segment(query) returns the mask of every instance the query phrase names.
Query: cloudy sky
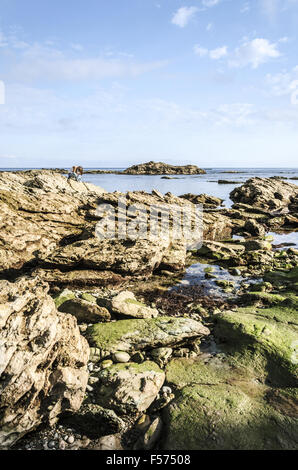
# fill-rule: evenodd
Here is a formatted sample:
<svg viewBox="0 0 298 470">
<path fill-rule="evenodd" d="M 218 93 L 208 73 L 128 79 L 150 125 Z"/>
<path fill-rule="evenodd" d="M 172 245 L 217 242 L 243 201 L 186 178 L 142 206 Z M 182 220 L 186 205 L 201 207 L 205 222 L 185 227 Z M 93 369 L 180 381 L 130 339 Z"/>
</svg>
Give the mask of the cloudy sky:
<svg viewBox="0 0 298 470">
<path fill-rule="evenodd" d="M 149 160 L 164 161 L 171 163 L 194 163 L 204 167 L 297 167 L 298 157 L 298 0 L 42 0 L 0 0 L 0 111 L 0 167 L 38 167 L 69 166 L 76 163 L 89 167 L 120 167 Z"/>
</svg>

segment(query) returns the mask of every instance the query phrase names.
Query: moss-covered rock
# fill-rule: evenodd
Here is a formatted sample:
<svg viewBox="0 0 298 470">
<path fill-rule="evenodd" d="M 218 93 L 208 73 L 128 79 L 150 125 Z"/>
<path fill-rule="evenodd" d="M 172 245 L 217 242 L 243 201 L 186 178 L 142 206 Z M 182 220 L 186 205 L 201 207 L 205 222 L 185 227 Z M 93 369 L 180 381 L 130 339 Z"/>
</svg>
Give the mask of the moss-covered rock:
<svg viewBox="0 0 298 470">
<path fill-rule="evenodd" d="M 293 385 L 297 384 L 297 366 L 293 361 L 294 346 L 298 338 L 297 309 L 292 307 L 286 307 L 274 306 L 276 307 L 258 309 L 257 307 L 252 307 L 240 308 L 237 312 L 229 311 L 216 315 L 216 323 L 215 334 L 218 339 L 225 342 L 225 349 L 230 355 L 231 360 L 236 364 L 240 364 L 244 367 L 255 371 L 258 377 L 263 380 L 268 380 L 276 385 Z"/>
<path fill-rule="evenodd" d="M 81 298 L 86 301 L 94 303 L 96 303 L 97 298 L 92 295 L 92 294 L 85 292 L 81 294 Z"/>
<path fill-rule="evenodd" d="M 295 413 L 294 398 L 291 393 L 287 393 L 283 403 L 278 396 L 269 396 L 270 389 L 265 385 L 257 382 L 248 372 L 227 363 L 222 363 L 222 368 L 217 362 L 205 364 L 199 360 L 192 361 L 184 359 L 175 359 L 168 364 L 166 371 L 166 380 L 178 387 L 175 400 L 171 402 L 163 412 L 163 420 L 166 424 L 165 436 L 162 445 L 162 449 L 173 450 L 185 450 L 288 449 L 294 449 L 296 445 L 297 415 L 297 408 Z"/>
<path fill-rule="evenodd" d="M 89 327 L 87 331 L 87 337 L 92 346 L 98 347 L 102 352 L 102 357 L 107 356 L 119 350 L 128 352 L 165 346 L 171 346 L 191 338 L 194 338 L 209 334 L 209 330 L 199 322 L 188 318 L 182 318 L 163 317 L 159 318 L 120 320 L 116 322 L 102 324 L 100 323 Z"/>
</svg>

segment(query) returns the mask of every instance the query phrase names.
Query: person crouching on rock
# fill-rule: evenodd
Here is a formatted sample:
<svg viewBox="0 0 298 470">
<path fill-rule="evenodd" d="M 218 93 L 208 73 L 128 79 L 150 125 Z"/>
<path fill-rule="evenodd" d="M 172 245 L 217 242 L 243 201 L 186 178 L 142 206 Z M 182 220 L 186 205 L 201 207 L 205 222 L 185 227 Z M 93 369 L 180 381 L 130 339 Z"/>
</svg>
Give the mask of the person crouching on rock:
<svg viewBox="0 0 298 470">
<path fill-rule="evenodd" d="M 77 181 L 82 181 L 83 172 L 83 168 L 80 166 L 79 165 L 76 169 Z"/>
<path fill-rule="evenodd" d="M 68 174 L 68 180 L 73 179 L 73 180 L 77 180 L 77 168 L 78 168 L 77 166 L 73 166 L 71 171 Z"/>
<path fill-rule="evenodd" d="M 81 166 L 73 166 L 71 172 L 69 172 L 68 176 L 68 180 L 72 179 L 76 181 L 82 181 L 83 169 Z"/>
</svg>

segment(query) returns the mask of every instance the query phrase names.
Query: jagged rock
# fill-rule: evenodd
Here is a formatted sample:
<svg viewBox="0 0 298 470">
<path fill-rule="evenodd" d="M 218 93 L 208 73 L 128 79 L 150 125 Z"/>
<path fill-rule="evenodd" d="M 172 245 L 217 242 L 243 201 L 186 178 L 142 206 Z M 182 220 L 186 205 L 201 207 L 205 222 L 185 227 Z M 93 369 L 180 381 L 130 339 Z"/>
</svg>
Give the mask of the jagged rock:
<svg viewBox="0 0 298 470">
<path fill-rule="evenodd" d="M 223 201 L 222 199 L 212 196 L 204 194 L 196 195 L 189 193 L 187 194 L 181 195 L 180 197 L 189 201 L 193 203 L 194 204 L 202 204 L 204 208 L 215 208 L 221 205 L 222 205 Z"/>
<path fill-rule="evenodd" d="M 249 220 L 245 223 L 244 230 L 250 234 L 254 236 L 260 237 L 264 237 L 266 232 L 265 228 L 255 220 L 253 219 L 251 220 Z"/>
<path fill-rule="evenodd" d="M 192 338 L 204 336 L 209 334 L 209 329 L 197 321 L 187 318 L 183 318 L 161 317 L 162 318 L 122 320 L 116 322 L 103 324 L 98 324 L 90 326 L 87 331 L 87 336 L 91 344 L 100 349 L 102 358 L 108 356 L 112 353 L 119 351 L 133 352 L 138 350 L 151 349 L 163 346 L 171 346 Z"/>
<path fill-rule="evenodd" d="M 88 377 L 87 364 L 89 353 L 89 348 L 87 342 L 80 334 L 75 318 L 57 311 L 53 300 L 47 293 L 49 287 L 36 278 L 28 278 L 24 277 L 13 283 L 6 281 L 0 281 L 0 423 L 0 447 L 6 448 L 27 433 L 34 429 L 42 422 L 54 423 L 60 413 L 69 410 L 78 410 L 83 400 Z"/>
<path fill-rule="evenodd" d="M 298 186 L 275 177 L 269 178 L 263 178 L 255 177 L 247 181 L 240 187 L 233 190 L 230 195 L 232 202 L 248 204 L 257 208 L 260 208 L 267 211 L 275 211 L 285 209 L 292 210 L 298 205 Z"/>
<path fill-rule="evenodd" d="M 2 243 L 0 249 L 0 264 L 2 270 L 21 269 L 25 263 L 46 257 L 61 243 L 70 240 L 84 238 L 88 232 L 87 214 L 92 206 L 96 210 L 98 197 L 105 191 L 99 187 L 93 185 L 75 182 L 68 183 L 64 176 L 54 172 L 34 171 L 36 172 L 6 172 L 0 173 L 0 225 L 2 236 Z"/>
<path fill-rule="evenodd" d="M 99 380 L 94 387 L 94 394 L 96 402 L 105 408 L 113 409 L 120 414 L 133 414 L 144 411 L 148 408 L 155 399 L 165 380 L 165 374 L 154 362 L 146 361 L 141 364 L 132 363 L 122 364 L 116 364 L 97 373 Z"/>
<path fill-rule="evenodd" d="M 124 291 L 110 298 L 105 299 L 105 298 L 98 299 L 99 304 L 104 306 L 111 312 L 115 314 L 131 317 L 138 318 L 153 318 L 158 316 L 158 310 L 147 306 L 137 300 L 132 292 Z"/>
<path fill-rule="evenodd" d="M 176 166 L 167 164 L 166 163 L 150 161 L 151 162 L 135 165 L 124 170 L 123 174 L 158 175 L 189 174 L 205 174 L 206 172 L 195 165 Z"/>
</svg>

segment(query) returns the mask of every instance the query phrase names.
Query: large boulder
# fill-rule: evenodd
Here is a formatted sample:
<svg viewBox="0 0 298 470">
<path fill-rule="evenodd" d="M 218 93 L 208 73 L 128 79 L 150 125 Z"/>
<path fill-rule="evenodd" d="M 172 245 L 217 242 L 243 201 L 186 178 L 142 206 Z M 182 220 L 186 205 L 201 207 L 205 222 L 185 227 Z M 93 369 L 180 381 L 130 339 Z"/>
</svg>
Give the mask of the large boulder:
<svg viewBox="0 0 298 470">
<path fill-rule="evenodd" d="M 157 162 L 151 161 L 146 163 L 134 165 L 126 169 L 123 173 L 127 174 L 138 175 L 138 174 L 143 175 L 162 175 L 185 174 L 204 174 L 207 172 L 200 168 L 195 165 L 191 165 L 177 166 L 167 164 L 162 162 Z"/>
<path fill-rule="evenodd" d="M 53 424 L 61 412 L 66 411 L 78 410 L 83 400 L 88 378 L 87 365 L 89 354 L 89 348 L 85 339 L 81 336 L 76 320 L 73 316 L 58 312 L 52 299 L 48 294 L 48 286 L 41 282 L 36 278 L 28 278 L 24 277 L 13 283 L 6 281 L 0 281 L 0 447 L 7 448 L 24 435 L 34 429 L 42 422 Z"/>
<path fill-rule="evenodd" d="M 117 351 L 123 351 L 130 352 L 147 349 L 152 349 L 163 346 L 171 346 L 193 338 L 209 335 L 209 329 L 197 321 L 187 318 L 183 318 L 161 317 L 162 318 L 119 320 L 117 322 L 102 324 L 101 323 L 90 326 L 87 331 L 87 335 L 90 343 L 101 351 L 101 356 L 105 357 Z"/>
<path fill-rule="evenodd" d="M 241 203 L 246 204 L 271 212 L 283 210 L 287 210 L 292 211 L 297 210 L 298 200 L 298 186 L 295 184 L 289 183 L 279 178 L 274 177 L 270 178 L 262 178 L 256 177 L 248 180 L 241 186 L 236 188 L 231 192 L 230 197 L 234 203 Z"/>
</svg>

